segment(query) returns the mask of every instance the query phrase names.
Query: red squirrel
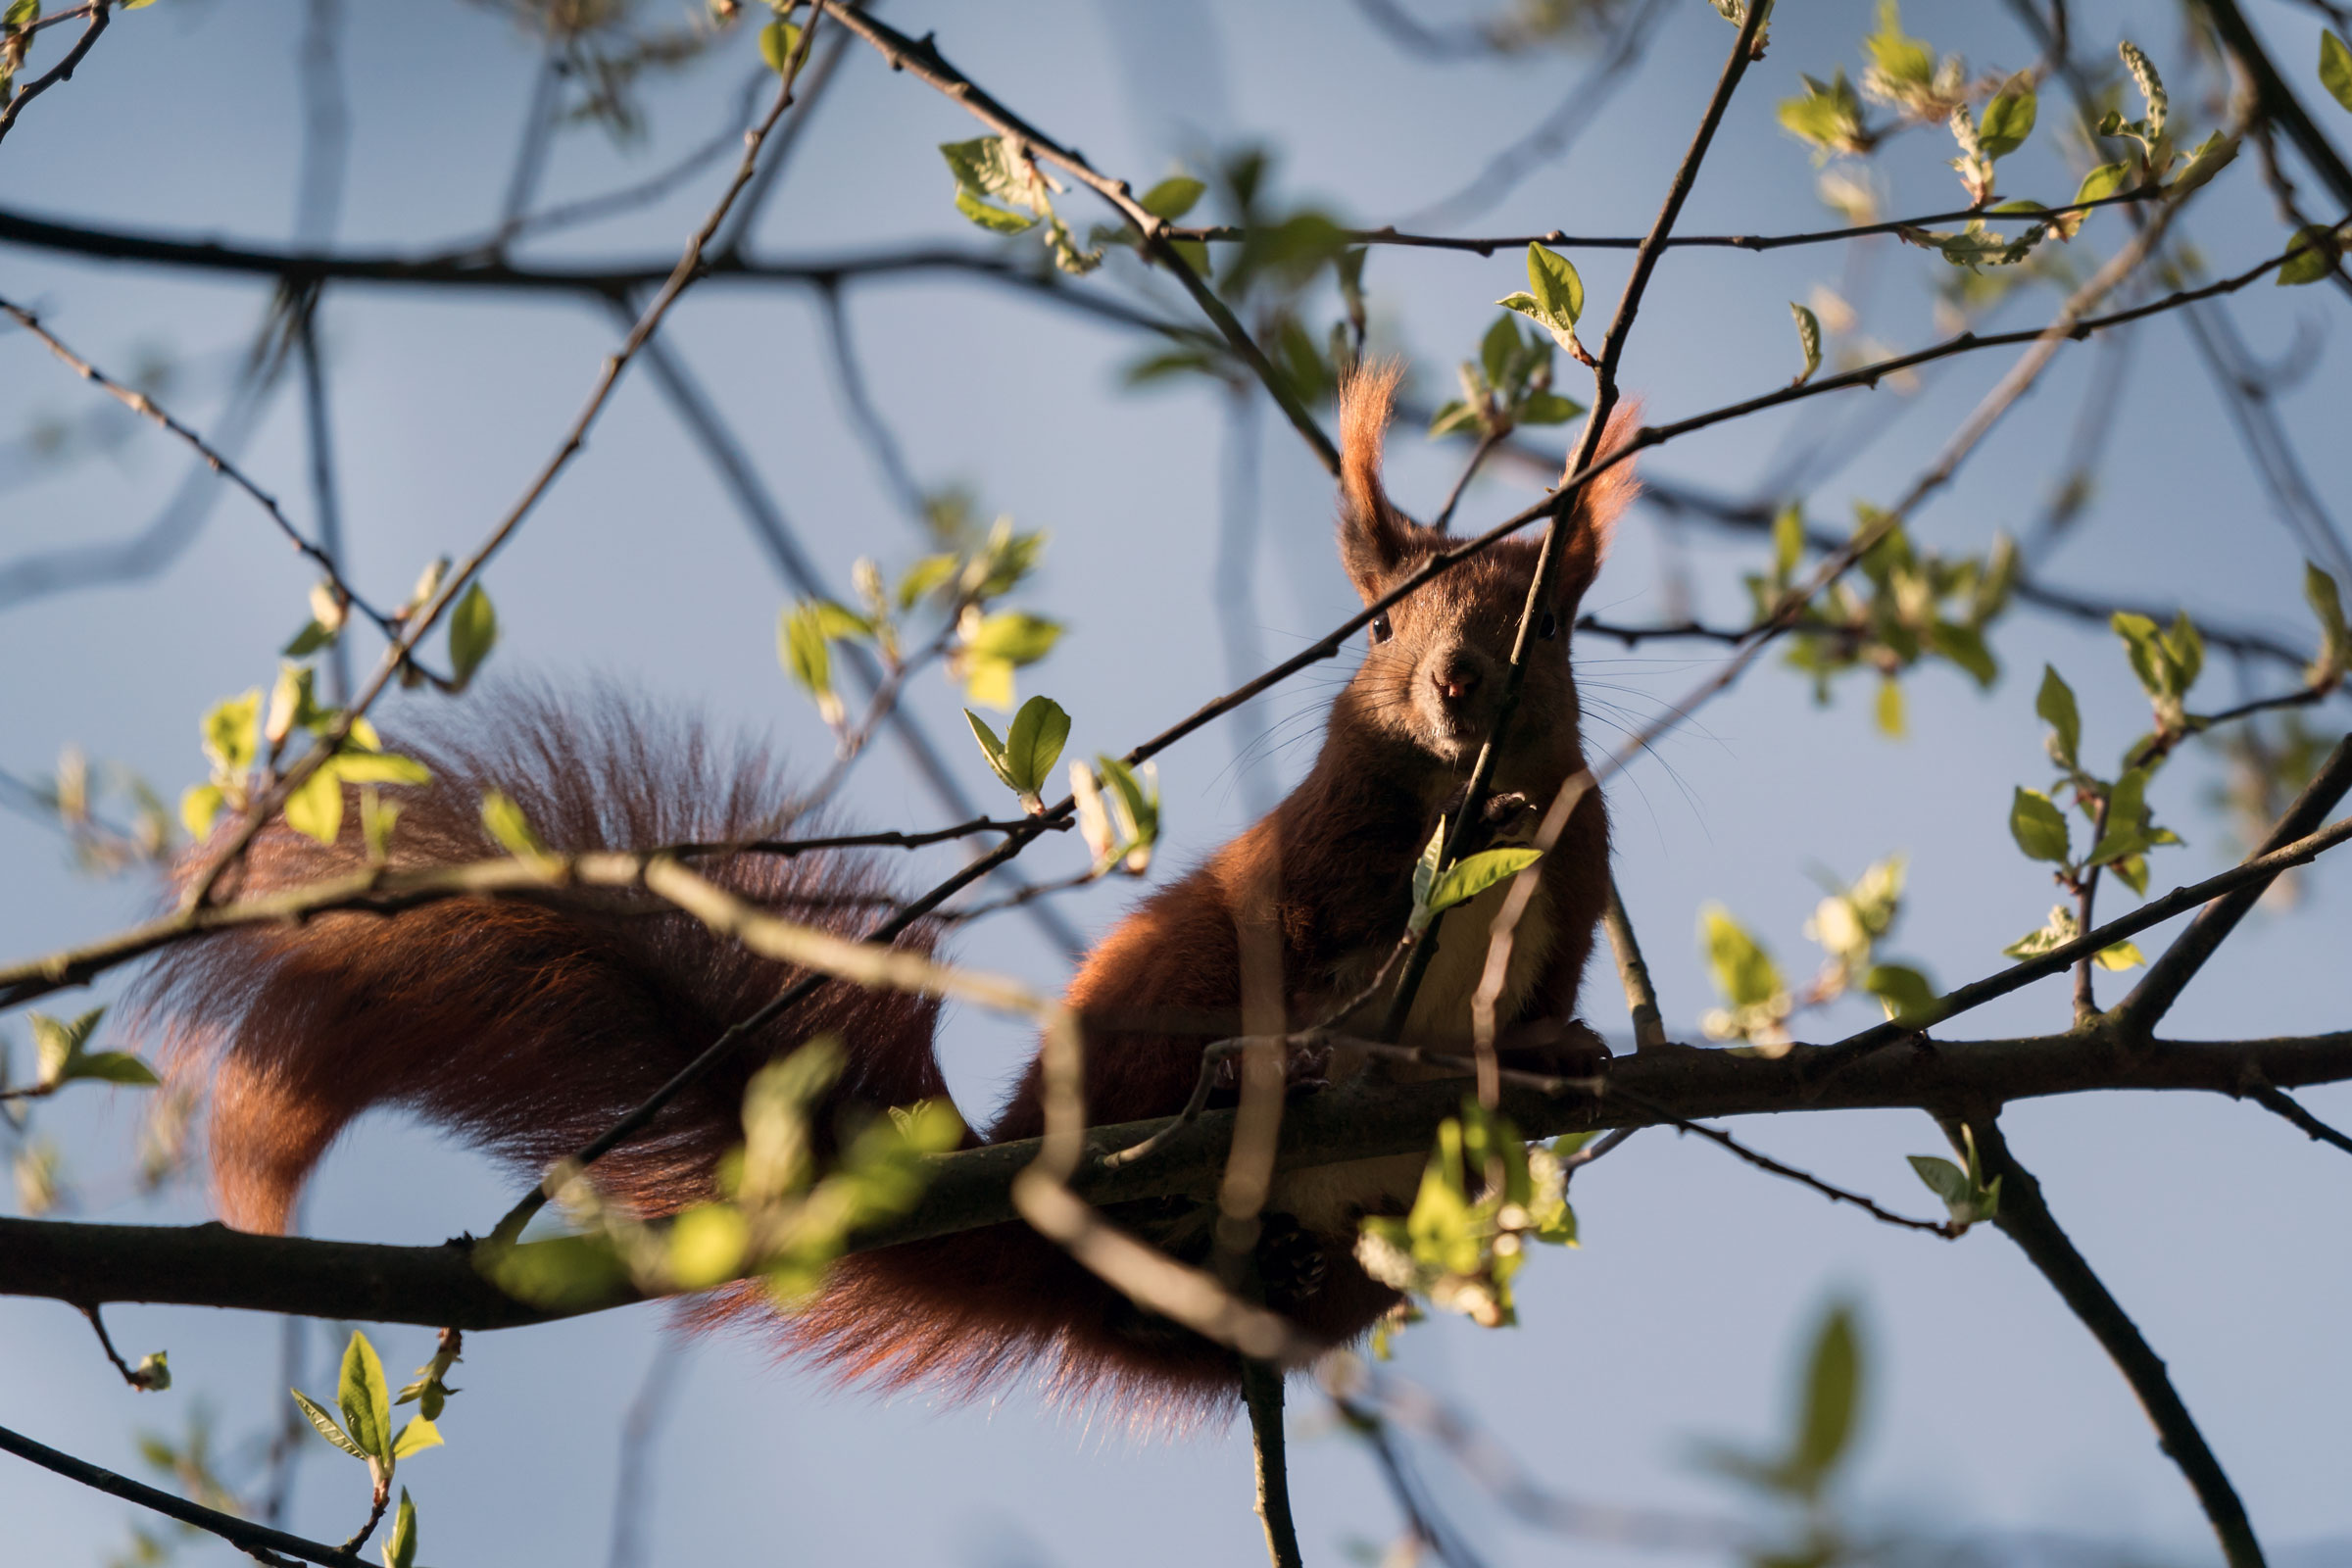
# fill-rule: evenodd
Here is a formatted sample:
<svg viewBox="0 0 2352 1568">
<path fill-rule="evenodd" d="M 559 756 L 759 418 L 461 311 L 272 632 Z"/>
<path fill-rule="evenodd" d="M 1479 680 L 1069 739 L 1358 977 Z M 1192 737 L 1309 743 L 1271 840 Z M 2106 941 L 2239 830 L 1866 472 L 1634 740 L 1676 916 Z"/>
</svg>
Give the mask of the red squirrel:
<svg viewBox="0 0 2352 1568">
<path fill-rule="evenodd" d="M 167 956 L 144 983 L 143 1007 L 174 1036 L 179 1061 L 212 1066 L 211 1154 L 218 1201 L 231 1224 L 277 1231 L 308 1173 L 346 1125 L 372 1104 L 401 1104 L 533 1174 L 579 1148 L 793 977 L 681 914 L 517 901 L 451 901 L 385 915 L 348 912 L 224 932 Z M 1133 909 L 1092 949 L 1066 994 L 1072 1007 L 1109 1021 L 1085 1035 L 1088 1119 L 1106 1124 L 1171 1114 L 1190 1099 L 1202 1066 L 1201 1016 L 1239 1016 L 1237 908 L 1270 888 L 1291 1027 L 1305 1027 L 1366 990 L 1405 928 L 1414 861 L 1462 789 L 1487 732 L 1538 558 L 1535 539 L 1512 538 L 1438 577 L 1372 621 L 1365 660 L 1334 703 L 1314 768 L 1270 814 Z M 847 1257 L 809 1304 L 780 1319 L 754 1289 L 713 1292 L 696 1309 L 705 1321 L 766 1316 L 791 1352 L 846 1382 L 977 1396 L 1032 1371 L 1060 1398 L 1113 1398 L 1144 1414 L 1227 1400 L 1239 1382 L 1231 1353 L 1131 1304 L 1024 1224 L 1010 1223 Z M 742 839 L 793 817 L 791 787 L 767 760 L 607 691 L 569 696 L 514 687 L 404 733 L 399 747 L 431 768 L 431 784 L 406 792 L 389 855 L 394 865 L 449 864 L 498 855 L 478 816 L 483 790 L 507 792 L 550 846 L 564 853 Z M 739 1136 L 741 1097 L 757 1067 L 820 1033 L 840 1037 L 848 1060 L 833 1102 L 885 1107 L 947 1095 L 934 1051 L 935 1004 L 833 982 L 790 1010 L 594 1168 L 612 1198 L 649 1215 L 710 1197 L 714 1164 Z M 1407 1207 L 1423 1161 L 1404 1155 L 1278 1178 L 1256 1257 L 1267 1303 L 1326 1342 L 1352 1339 L 1397 1301 L 1353 1260 L 1358 1218 Z M 1575 503 L 1494 786 L 1499 818 L 1540 808 L 1584 764 L 1568 631 L 1636 482 L 1624 464 L 1587 484 Z M 1602 800 L 1588 792 L 1544 862 L 1495 1014 L 1500 1028 L 1569 1021 L 1607 892 L 1607 831 Z M 1385 368 L 1356 374 L 1343 390 L 1340 557 L 1370 604 L 1451 541 L 1395 509 L 1381 484 L 1381 451 L 1397 372 Z M 854 937 L 887 884 L 869 858 L 739 855 L 703 866 L 714 881 L 777 912 Z M 1461 1050 L 1499 888 L 1448 914 L 1402 1040 Z M 235 890 L 245 898 L 356 869 L 364 855 L 351 813 L 332 847 L 273 825 L 254 843 Z M 1171 1199 L 1112 1215 L 1182 1258 L 1205 1255 L 1213 1211 Z M 978 1144 L 1042 1132 L 1041 1077 L 1034 1061 Z M 1361 1002 L 1346 1023 L 1369 1033 L 1389 1007 L 1386 994 Z M 1135 1026 L 1157 1012 L 1193 1026 L 1165 1035 Z M 901 941 L 928 951 L 938 931 L 919 926 Z"/>
</svg>

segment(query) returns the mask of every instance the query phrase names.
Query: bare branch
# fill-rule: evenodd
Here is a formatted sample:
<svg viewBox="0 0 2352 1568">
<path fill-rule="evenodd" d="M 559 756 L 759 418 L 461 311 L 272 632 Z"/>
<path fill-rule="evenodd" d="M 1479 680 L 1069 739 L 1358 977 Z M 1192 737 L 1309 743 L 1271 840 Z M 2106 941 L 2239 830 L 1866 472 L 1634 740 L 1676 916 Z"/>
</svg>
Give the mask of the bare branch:
<svg viewBox="0 0 2352 1568">
<path fill-rule="evenodd" d="M 2291 1097 L 2265 1082 L 2249 1083 L 2244 1092 L 2245 1096 L 2283 1118 L 2304 1132 L 2313 1141 L 2326 1143 L 2352 1154 L 2352 1138 L 2315 1117 Z"/>
<path fill-rule="evenodd" d="M 89 18 L 83 29 L 57 66 L 18 90 L 0 109 L 0 140 L 4 140 L 24 109 L 34 100 L 57 84 L 69 80 L 109 24 L 113 0 L 92 0 L 81 10 Z"/>
<path fill-rule="evenodd" d="M 1666 1039 L 1656 993 L 1636 938 L 1614 875 L 1609 878 L 1608 897 L 1603 921 L 1628 1004 L 1638 1050 L 1651 1050 L 1665 1043 Z"/>
<path fill-rule="evenodd" d="M 402 632 L 353 702 L 318 737 L 313 748 L 244 810 L 203 866 L 189 878 L 182 903 L 192 907 L 209 901 L 220 877 L 286 799 L 334 755 L 421 640 L 523 522 L 579 450 L 631 360 L 660 327 L 673 304 L 702 273 L 704 249 L 755 171 L 761 142 L 793 102 L 792 84 L 816 30 L 813 20 L 789 59 L 774 101 L 761 123 L 747 133 L 744 159 L 728 188 L 687 243 L 673 270 L 619 349 L 608 358 L 586 403 L 556 449 L 514 505 L 468 557 L 448 573 L 435 593 L 404 619 Z"/>
<path fill-rule="evenodd" d="M 1257 377 L 1329 472 L 1339 473 L 1339 451 L 1235 315 L 1172 245 L 1170 225 L 1137 202 L 1126 182 L 1101 174 L 1076 150 L 1065 148 L 1009 110 L 950 64 L 929 37 L 916 41 L 841 0 L 811 0 L 813 4 L 870 44 L 896 70 L 905 71 L 960 104 L 981 122 L 1027 145 L 1032 153 L 1092 188 L 1137 230 L 1149 255 L 1185 288 L 1234 352 Z"/>
<path fill-rule="evenodd" d="M 1965 1126 L 1988 1177 L 2001 1183 L 1996 1225 L 2017 1244 L 2112 1357 L 2156 1428 L 2163 1450 L 2182 1471 L 2213 1526 L 2231 1568 L 2260 1568 L 2264 1558 L 2241 1501 L 2174 1387 L 2163 1362 L 2052 1216 L 2036 1179 L 2016 1161 L 1990 1113 L 1944 1123 L 1955 1149 L 1966 1152 L 1960 1130 Z"/>
<path fill-rule="evenodd" d="M 1779 1060 L 1716 1050 L 1663 1050 L 1615 1059 L 1596 1099 L 1590 1080 L 1566 1080 L 1558 1093 L 1504 1077 L 1500 1108 L 1527 1137 L 1769 1113 L 1811 1114 L 1860 1108 L 1928 1108 L 2123 1090 L 2241 1096 L 2253 1071 L 2279 1089 L 2352 1081 L 2352 1031 L 2312 1037 L 2207 1042 L 2166 1040 L 2133 1056 L 2085 1051 L 2075 1034 L 1931 1044 L 1876 1054 L 1831 1076 L 1818 1069 L 1829 1047 L 1799 1046 Z M 414 1248 L 246 1233 L 220 1226 L 129 1226 L 0 1217 L 0 1293 L 81 1302 L 152 1301 L 468 1329 L 517 1326 L 636 1301 L 633 1290 L 553 1311 L 507 1298 L 476 1269 L 476 1241 Z M 1358 1079 L 1287 1105 L 1277 1170 L 1285 1173 L 1380 1156 L 1425 1154 L 1439 1122 L 1458 1113 L 1471 1062 L 1459 1056 L 1446 1062 L 1458 1076 L 1391 1083 Z M 1232 1137 L 1233 1112 L 1211 1109 L 1182 1128 L 1172 1118 L 1086 1129 L 1066 1188 L 1078 1209 L 1213 1191 Z M 904 1217 L 851 1237 L 854 1251 L 1013 1220 L 1013 1182 L 1040 1155 L 1041 1142 L 1024 1139 L 931 1158 L 923 1195 Z M 1114 1165 L 1109 1156 L 1167 1131 L 1152 1159 Z M 1125 1237 L 1117 1240 L 1157 1266 L 1167 1261 Z M 1230 1296 L 1200 1275 L 1216 1311 Z M 1190 1291 L 1197 1270 L 1174 1276 Z"/>
<path fill-rule="evenodd" d="M 0 1449 L 83 1485 L 134 1503 L 222 1539 L 250 1556 L 274 1568 L 289 1568 L 293 1560 L 317 1564 L 324 1568 L 373 1568 L 355 1553 L 212 1509 L 56 1450 L 0 1426 Z"/>
<path fill-rule="evenodd" d="M 2251 876 L 2200 913 L 2149 969 L 2117 1009 L 2117 1024 L 2129 1034 L 2143 1035 L 2155 1027 L 2184 988 L 2277 876 L 2276 869 L 2267 875 Z M 2314 829 L 2352 788 L 2352 735 L 2343 738 L 2266 839 L 2249 864 L 2278 857 L 2291 844 L 2327 837 Z"/>
<path fill-rule="evenodd" d="M 1251 1431 L 1255 1489 L 1254 1508 L 1262 1522 L 1272 1568 L 1304 1568 L 1292 1512 L 1288 1483 L 1284 1420 L 1284 1375 L 1279 1367 L 1247 1358 L 1242 1365 L 1242 1384 Z"/>
</svg>

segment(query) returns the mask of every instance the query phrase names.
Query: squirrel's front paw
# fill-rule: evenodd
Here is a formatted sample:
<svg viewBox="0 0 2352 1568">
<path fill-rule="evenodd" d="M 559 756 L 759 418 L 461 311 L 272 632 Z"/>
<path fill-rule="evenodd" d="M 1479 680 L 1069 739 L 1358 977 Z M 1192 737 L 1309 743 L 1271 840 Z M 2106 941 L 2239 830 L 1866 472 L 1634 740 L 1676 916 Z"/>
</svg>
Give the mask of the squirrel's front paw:
<svg viewBox="0 0 2352 1568">
<path fill-rule="evenodd" d="M 1328 1088 L 1331 1049 L 1327 1046 L 1292 1050 L 1285 1063 L 1285 1098 L 1294 1098 Z M 1238 1102 L 1242 1081 L 1243 1054 L 1236 1052 L 1219 1060 L 1215 1070 L 1209 1102 L 1213 1106 L 1228 1107 Z"/>
</svg>

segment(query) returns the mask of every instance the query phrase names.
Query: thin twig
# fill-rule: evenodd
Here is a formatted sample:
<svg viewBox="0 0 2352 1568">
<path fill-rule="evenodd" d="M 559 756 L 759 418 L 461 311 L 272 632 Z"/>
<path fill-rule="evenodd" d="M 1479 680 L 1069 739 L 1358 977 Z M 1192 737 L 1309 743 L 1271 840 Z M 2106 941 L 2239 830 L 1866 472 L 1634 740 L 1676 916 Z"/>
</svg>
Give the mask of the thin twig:
<svg viewBox="0 0 2352 1568">
<path fill-rule="evenodd" d="M 1288 1483 L 1284 1420 L 1284 1375 L 1279 1367 L 1246 1358 L 1241 1366 L 1242 1384 L 1251 1431 L 1255 1491 L 1254 1509 L 1262 1521 L 1272 1568 L 1302 1568 L 1302 1558 L 1292 1514 Z"/>
<path fill-rule="evenodd" d="M 2037 1180 L 2015 1159 L 1991 1114 L 1980 1114 L 1944 1124 L 1955 1149 L 1967 1152 L 1963 1126 L 1987 1176 L 2001 1183 L 1995 1224 L 2018 1245 L 2112 1357 L 2158 1431 L 2163 1451 L 2180 1468 L 2213 1525 L 2231 1568 L 2261 1568 L 2264 1558 L 2242 1503 L 2173 1385 L 2164 1364 L 2051 1214 Z"/>
<path fill-rule="evenodd" d="M 1626 997 L 1638 1050 L 1650 1050 L 1664 1044 L 1666 1039 L 1656 993 L 1630 922 L 1614 874 L 1608 882 L 1608 899 L 1602 919 Z"/>
<path fill-rule="evenodd" d="M 1500 426 L 1491 426 L 1485 429 L 1430 525 L 1434 531 L 1446 533 L 1458 504 L 1474 477 L 1487 460 L 1505 437 L 1506 432 Z"/>
<path fill-rule="evenodd" d="M 28 104 L 59 83 L 69 79 L 110 23 L 113 0 L 92 0 L 86 11 L 87 24 L 56 67 L 18 90 L 0 110 L 0 139 L 4 139 Z"/>
<path fill-rule="evenodd" d="M 763 121 L 745 135 L 746 152 L 734 177 L 700 227 L 691 235 L 673 270 L 621 346 L 608 358 L 583 409 L 516 502 L 465 560 L 446 575 L 437 591 L 406 617 L 401 633 L 352 704 L 320 734 L 313 748 L 246 809 L 187 884 L 182 903 L 191 908 L 208 901 L 227 867 L 236 862 L 279 806 L 340 749 L 353 728 L 404 665 L 415 648 L 524 521 L 580 450 L 631 360 L 656 333 L 678 298 L 703 274 L 703 251 L 755 171 L 761 142 L 793 102 L 792 83 L 817 29 L 813 16 L 788 62 L 774 101 Z"/>
<path fill-rule="evenodd" d="M 255 1559 L 277 1568 L 289 1568 L 294 1559 L 325 1568 L 374 1568 L 354 1553 L 240 1518 L 132 1480 L 50 1447 L 0 1426 L 0 1451 L 11 1453 L 82 1485 L 134 1503 L 222 1539 Z"/>
<path fill-rule="evenodd" d="M 1694 1120 L 1677 1116 L 1637 1099 L 1630 1102 L 1682 1132 L 1696 1134 L 1713 1142 L 1744 1161 L 1767 1172 L 1812 1189 L 1831 1200 L 1859 1207 L 1883 1223 L 1936 1235 L 1947 1240 L 1957 1239 L 1964 1229 L 1952 1221 L 1924 1221 L 1887 1210 L 1866 1196 L 1835 1186 L 1809 1173 L 1781 1162 L 1743 1145 L 1727 1132 Z"/>
<path fill-rule="evenodd" d="M 288 542 L 322 572 L 339 599 L 362 611 L 389 637 L 398 638 L 400 622 L 372 606 L 348 585 L 332 553 L 307 539 L 286 516 L 278 502 L 196 431 L 180 421 L 145 393 L 115 380 L 66 345 L 29 310 L 0 297 L 0 311 L 41 341 L 54 356 L 103 392 L 185 443 L 216 473 L 229 480 L 259 505 Z"/>
<path fill-rule="evenodd" d="M 2258 855 L 2230 869 L 2147 902 L 2133 911 L 1987 977 L 1936 998 L 1928 1016 L 1934 1022 L 1942 1022 L 2047 976 L 2064 971 L 2084 955 L 2097 952 L 2208 902 L 2267 885 L 2278 875 L 2352 838 L 2352 818 L 2342 819 L 2321 830 Z M 1816 1079 L 1886 1046 L 1919 1037 L 1924 1024 L 1886 1021 L 1821 1049 L 1807 1072 Z M 2133 1005 L 2130 998 L 2115 1012 L 2121 1015 Z M 2153 1028 L 2153 1016 L 2143 1027 Z"/>
<path fill-rule="evenodd" d="M 1136 229 L 1148 254 L 1185 288 L 1234 352 L 1260 381 L 1329 472 L 1339 473 L 1339 454 L 1330 437 L 1298 399 L 1288 377 L 1276 369 L 1241 321 L 1172 244 L 1170 224 L 1139 204 L 1126 181 L 1101 174 L 1077 151 L 1062 146 L 1007 108 L 949 63 L 929 36 L 915 41 L 842 0 L 812 0 L 812 4 L 870 44 L 896 70 L 905 71 L 962 105 L 976 120 L 1024 144 L 1036 158 L 1065 172 L 1097 193 Z"/>
<path fill-rule="evenodd" d="M 2254 1081 L 2245 1088 L 2244 1095 L 2293 1124 L 2314 1141 L 2327 1143 L 2352 1154 L 2352 1138 L 2314 1116 L 2288 1095 L 2266 1082 Z"/>
<path fill-rule="evenodd" d="M 1342 230 L 1346 244 L 1463 251 L 1485 256 L 1537 244 L 1556 249 L 1641 250 L 1646 236 L 1592 236 L 1571 234 L 1561 230 L 1500 236 L 1467 237 L 1402 232 L 1391 227 Z M 1943 212 L 1830 229 L 1770 235 L 1748 234 L 1667 235 L 1658 249 L 1735 249 L 1756 253 L 1891 234 L 1946 222 L 1981 220 L 1988 215 L 1981 208 Z M 2156 199 L 2164 193 L 2151 186 L 2100 198 L 1996 216 L 2034 220 Z M 1214 243 L 1246 241 L 1250 230 L 1238 224 L 1169 227 L 1170 239 Z"/>
<path fill-rule="evenodd" d="M 83 1313 L 91 1325 L 108 1359 L 130 1388 L 147 1393 L 154 1388 L 154 1378 L 145 1372 L 131 1367 L 119 1352 L 106 1327 L 99 1304 L 91 1304 L 82 1306 Z"/>
</svg>

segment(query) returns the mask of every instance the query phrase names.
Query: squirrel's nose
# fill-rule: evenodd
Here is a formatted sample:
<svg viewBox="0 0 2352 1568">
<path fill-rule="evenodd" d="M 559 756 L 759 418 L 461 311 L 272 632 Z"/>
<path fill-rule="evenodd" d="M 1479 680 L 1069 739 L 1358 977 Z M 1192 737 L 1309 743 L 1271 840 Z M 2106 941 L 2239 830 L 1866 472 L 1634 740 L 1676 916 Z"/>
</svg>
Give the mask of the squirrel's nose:
<svg viewBox="0 0 2352 1568">
<path fill-rule="evenodd" d="M 1482 672 L 1475 662 L 1456 658 L 1431 669 L 1430 678 L 1439 695 L 1446 704 L 1457 706 L 1467 702 L 1476 692 L 1483 678 Z"/>
</svg>

